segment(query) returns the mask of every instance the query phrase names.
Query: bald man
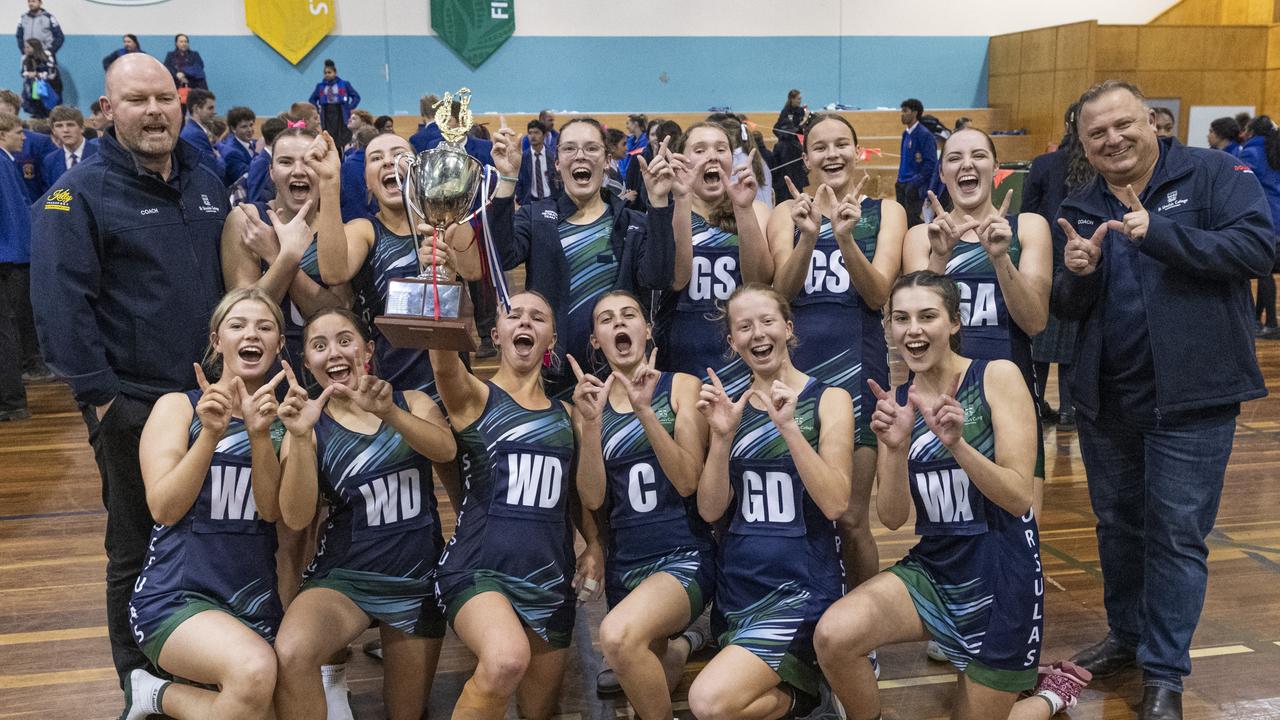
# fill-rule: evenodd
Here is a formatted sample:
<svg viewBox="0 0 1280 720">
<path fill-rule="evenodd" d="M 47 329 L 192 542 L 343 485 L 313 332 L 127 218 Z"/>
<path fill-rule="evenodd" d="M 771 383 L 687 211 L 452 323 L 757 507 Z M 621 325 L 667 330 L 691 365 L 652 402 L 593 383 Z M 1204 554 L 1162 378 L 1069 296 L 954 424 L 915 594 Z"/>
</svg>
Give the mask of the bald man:
<svg viewBox="0 0 1280 720">
<path fill-rule="evenodd" d="M 32 297 L 38 333 L 50 368 L 70 384 L 83 415 L 101 475 L 107 518 L 107 622 L 114 663 L 123 685 L 131 670 L 148 665 L 130 630 L 128 603 L 146 553 L 151 525 L 138 458 L 139 435 L 155 400 L 162 394 L 196 387 L 192 364 L 201 360 L 207 341 L 209 316 L 223 293 L 219 256 L 220 233 L 229 205 L 221 179 L 200 164 L 200 153 L 179 138 L 181 113 L 177 91 L 169 71 L 152 57 L 139 53 L 122 56 L 109 68 L 101 108 L 114 125 L 101 135 L 100 152 L 66 171 L 32 207 Z"/>
</svg>

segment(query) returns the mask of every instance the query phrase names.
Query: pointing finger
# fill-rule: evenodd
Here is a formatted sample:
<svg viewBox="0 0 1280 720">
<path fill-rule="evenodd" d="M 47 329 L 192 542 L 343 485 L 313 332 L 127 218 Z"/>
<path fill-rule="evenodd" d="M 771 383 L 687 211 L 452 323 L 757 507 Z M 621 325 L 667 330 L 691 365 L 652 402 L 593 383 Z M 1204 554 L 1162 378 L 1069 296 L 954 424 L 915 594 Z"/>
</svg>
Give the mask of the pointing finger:
<svg viewBox="0 0 1280 720">
<path fill-rule="evenodd" d="M 1107 232 L 1110 228 L 1110 223 L 1108 223 L 1098 227 L 1090 238 L 1090 242 L 1096 247 L 1100 248 Z M 1075 238 L 1079 239 L 1078 234 Z"/>
<path fill-rule="evenodd" d="M 714 387 L 721 392 L 724 393 L 724 386 L 713 369 L 707 368 L 708 375 Z"/>
<path fill-rule="evenodd" d="M 926 192 L 930 204 L 935 213 L 935 217 L 941 217 L 947 214 L 942 207 L 937 197 L 934 192 L 930 190 Z"/>
<path fill-rule="evenodd" d="M 655 345 L 650 354 L 649 358 L 648 363 L 651 368 L 656 368 L 656 364 L 657 354 L 658 351 L 656 345 Z"/>
<path fill-rule="evenodd" d="M 1011 187 L 1005 195 L 1002 203 L 999 209 L 999 217 L 1003 218 L 1007 215 L 1014 193 L 1014 191 Z"/>
<path fill-rule="evenodd" d="M 888 399 L 888 392 L 881 387 L 876 380 L 872 378 L 868 378 L 867 382 L 874 396 L 879 400 Z"/>
<path fill-rule="evenodd" d="M 1063 230 L 1069 240 L 1077 240 L 1081 238 L 1076 231 L 1073 225 L 1064 218 L 1058 218 L 1057 223 Z"/>
<path fill-rule="evenodd" d="M 579 364 L 572 354 L 567 355 L 572 370 L 574 373 L 575 377 L 578 381 L 582 381 L 584 374 Z"/>
<path fill-rule="evenodd" d="M 287 360 L 282 360 L 283 371 L 285 374 L 291 387 L 299 387 L 301 386 L 290 364 Z"/>
<path fill-rule="evenodd" d="M 193 363 L 193 366 L 198 386 L 203 391 L 208 391 L 210 384 L 206 377 L 202 367 L 199 363 Z"/>
<path fill-rule="evenodd" d="M 870 178 L 869 174 L 864 172 L 864 173 L 860 181 L 853 187 L 852 195 L 857 203 L 862 197 L 862 192 L 863 188 Z"/>
<path fill-rule="evenodd" d="M 1137 192 L 1136 192 L 1131 183 L 1126 186 L 1127 203 L 1131 211 L 1138 212 L 1144 211 L 1145 209 L 1142 205 Z"/>
<path fill-rule="evenodd" d="M 791 176 L 784 176 L 784 181 L 790 193 L 793 198 L 799 198 L 801 194 L 794 184 L 790 177 Z"/>
<path fill-rule="evenodd" d="M 232 379 L 230 390 L 234 393 L 236 397 L 242 401 L 249 396 L 242 380 L 238 375 Z"/>
</svg>

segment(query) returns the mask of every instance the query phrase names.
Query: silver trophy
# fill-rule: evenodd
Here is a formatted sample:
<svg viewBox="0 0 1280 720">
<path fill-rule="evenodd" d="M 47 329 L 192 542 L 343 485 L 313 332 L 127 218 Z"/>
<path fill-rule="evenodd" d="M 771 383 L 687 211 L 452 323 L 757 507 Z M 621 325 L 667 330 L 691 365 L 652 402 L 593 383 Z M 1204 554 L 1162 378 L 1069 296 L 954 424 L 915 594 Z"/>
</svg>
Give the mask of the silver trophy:
<svg viewBox="0 0 1280 720">
<path fill-rule="evenodd" d="M 406 152 L 396 158 L 396 173 L 419 260 L 418 278 L 392 279 L 389 284 L 385 315 L 376 319 L 378 326 L 394 345 L 443 349 L 475 350 L 472 312 L 464 285 L 456 280 L 456 271 L 447 263 L 448 251 L 440 246 L 449 227 L 470 220 L 474 215 L 472 208 L 484 171 L 483 165 L 466 153 L 464 143 L 473 121 L 469 108 L 470 90 L 462 87 L 456 96 L 460 106 L 456 124 L 452 122 L 451 107 L 455 95 L 447 92 L 436 106 L 435 120 L 445 140 L 436 147 L 414 156 Z M 423 240 L 417 230 L 420 223 L 432 226 L 430 262 L 422 263 Z"/>
</svg>

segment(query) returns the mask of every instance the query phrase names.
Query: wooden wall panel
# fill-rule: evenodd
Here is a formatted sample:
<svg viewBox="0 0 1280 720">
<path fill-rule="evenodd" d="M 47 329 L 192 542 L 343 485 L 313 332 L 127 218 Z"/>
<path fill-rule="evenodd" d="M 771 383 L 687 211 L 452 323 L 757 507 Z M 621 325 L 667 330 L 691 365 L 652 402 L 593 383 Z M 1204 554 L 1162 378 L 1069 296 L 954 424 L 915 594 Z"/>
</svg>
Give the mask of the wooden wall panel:
<svg viewBox="0 0 1280 720">
<path fill-rule="evenodd" d="M 1276 22 L 1276 0 L 1184 0 L 1152 20 L 1151 25 L 1204 25 L 1257 24 L 1264 25 Z"/>
<path fill-rule="evenodd" d="M 1183 25 L 1190 24 L 1205 25 L 1216 24 L 1218 16 L 1218 0 L 1183 0 L 1152 20 L 1150 24 L 1155 25 Z"/>
<path fill-rule="evenodd" d="M 1055 74 L 1052 70 L 1046 72 L 1024 73 L 1020 78 L 1019 105 L 1019 121 L 1030 133 L 1043 139 L 1056 130 L 1061 111 L 1055 108 L 1054 86 Z"/>
<path fill-rule="evenodd" d="M 1106 26 L 1098 25 L 1094 34 L 1094 65 L 1097 70 L 1133 70 L 1137 68 L 1138 37 L 1139 26 Z"/>
<path fill-rule="evenodd" d="M 1057 28 L 1056 39 L 1056 53 L 1054 69 L 1058 70 L 1069 69 L 1085 69 L 1089 67 L 1092 53 L 1093 30 L 1097 27 L 1096 23 L 1087 22 L 1061 26 Z"/>
<path fill-rule="evenodd" d="M 1201 92 L 1195 99 L 1195 104 L 1208 105 L 1260 105 L 1264 91 L 1264 71 L 1259 69 L 1251 71 L 1215 71 L 1203 73 Z"/>
<path fill-rule="evenodd" d="M 1203 70 L 1206 45 L 1206 29 L 1202 27 L 1148 26 L 1138 28 L 1138 43 L 1137 70 Z"/>
<path fill-rule="evenodd" d="M 1268 28 L 1256 27 L 1221 27 L 1217 28 L 1204 28 L 1205 56 L 1201 68 L 1207 70 L 1251 70 L 1263 68 L 1267 59 Z"/>
<path fill-rule="evenodd" d="M 1144 93 L 1150 97 L 1180 97 L 1184 106 L 1191 104 L 1204 104 L 1197 101 L 1202 89 L 1202 73 L 1198 72 L 1147 70 L 1120 77 L 1137 83 Z"/>
<path fill-rule="evenodd" d="M 1021 73 L 1053 71 L 1055 65 L 1056 55 L 1057 28 L 1051 27 L 1022 33 Z"/>
<path fill-rule="evenodd" d="M 1266 54 L 1265 67 L 1269 69 L 1280 69 L 1280 25 L 1269 27 L 1267 38 L 1267 50 Z"/>
<path fill-rule="evenodd" d="M 1280 69 L 1270 69 L 1265 71 L 1264 82 L 1264 96 L 1260 106 L 1262 112 L 1275 118 L 1280 117 Z"/>
<path fill-rule="evenodd" d="M 994 76 L 1003 75 L 1016 75 L 1020 70 L 1021 62 L 1022 32 L 992 37 L 989 42 L 988 61 L 990 75 Z"/>
<path fill-rule="evenodd" d="M 1078 99 L 1081 94 L 1093 84 L 1092 76 L 1087 70 L 1057 70 L 1054 75 L 1054 91 L 1051 103 L 1056 124 L 1052 127 L 1056 129 L 1060 125 L 1061 119 L 1067 108 Z"/>
</svg>

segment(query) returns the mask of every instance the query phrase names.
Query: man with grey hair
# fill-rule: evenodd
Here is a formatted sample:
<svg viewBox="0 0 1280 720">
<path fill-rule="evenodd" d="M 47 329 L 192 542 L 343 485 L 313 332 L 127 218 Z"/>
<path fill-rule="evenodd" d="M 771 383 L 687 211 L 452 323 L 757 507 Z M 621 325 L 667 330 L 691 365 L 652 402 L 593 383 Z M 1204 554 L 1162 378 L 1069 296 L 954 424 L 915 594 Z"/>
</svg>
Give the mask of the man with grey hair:
<svg viewBox="0 0 1280 720">
<path fill-rule="evenodd" d="M 114 125 L 102 134 L 99 153 L 68 169 L 32 207 L 32 293 L 38 331 L 49 366 L 70 385 L 81 410 L 100 471 L 107 514 L 107 627 L 115 666 L 123 687 L 132 671 L 148 665 L 130 630 L 128 601 L 145 558 L 152 524 L 138 459 L 139 437 L 154 402 L 164 393 L 195 388 L 193 364 L 201 359 L 207 340 L 210 314 L 224 292 L 218 246 L 228 204 L 221 178 L 200 165 L 200 152 L 178 138 L 183 118 L 173 77 L 157 59 L 139 53 L 122 56 L 108 69 L 102 109 Z"/>
<path fill-rule="evenodd" d="M 1249 167 L 1223 152 L 1186 147 L 1169 138 L 1159 138 L 1141 92 L 1131 84 L 1109 80 L 1083 93 L 1076 122 L 1084 152 L 1098 177 L 1063 201 L 1058 222 L 1066 236 L 1064 262 L 1055 279 L 1051 304 L 1058 316 L 1081 320 L 1071 375 L 1080 441 L 1097 531 L 1109 635 L 1072 659 L 1099 678 L 1136 666 L 1143 671 L 1144 695 L 1139 717 L 1145 720 L 1181 719 L 1183 678 L 1191 673 L 1190 644 L 1202 609 L 1208 578 L 1206 538 L 1213 528 L 1241 403 L 1267 394 L 1254 352 L 1250 280 L 1271 272 L 1275 248 L 1269 206 Z"/>
</svg>

